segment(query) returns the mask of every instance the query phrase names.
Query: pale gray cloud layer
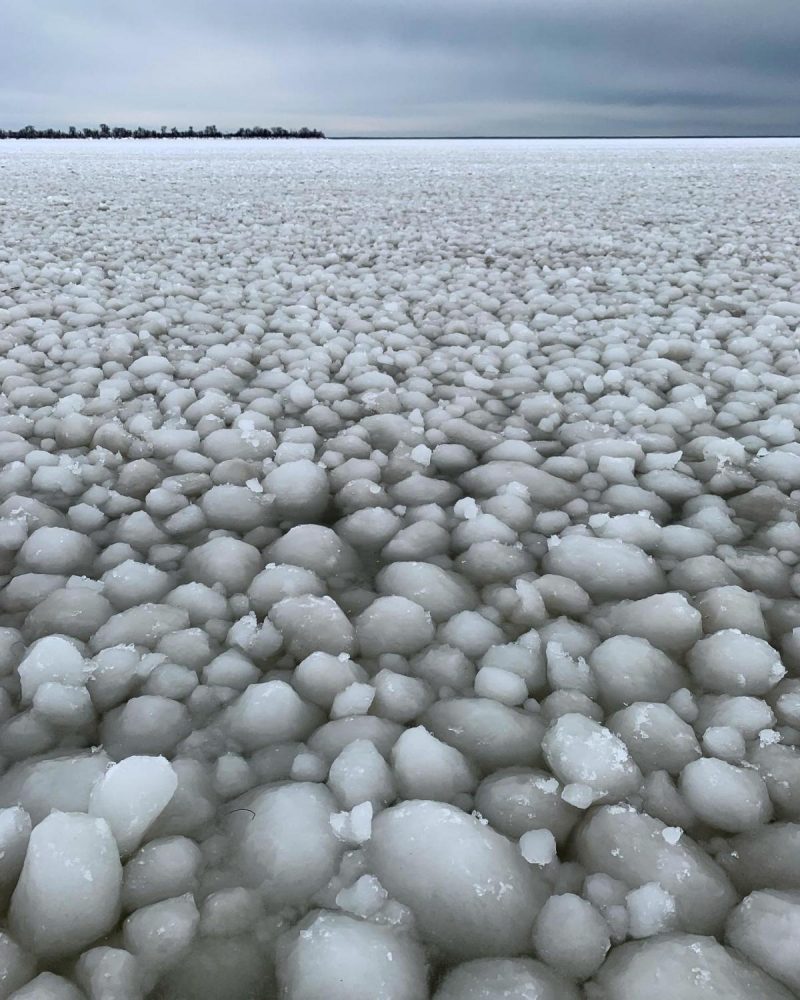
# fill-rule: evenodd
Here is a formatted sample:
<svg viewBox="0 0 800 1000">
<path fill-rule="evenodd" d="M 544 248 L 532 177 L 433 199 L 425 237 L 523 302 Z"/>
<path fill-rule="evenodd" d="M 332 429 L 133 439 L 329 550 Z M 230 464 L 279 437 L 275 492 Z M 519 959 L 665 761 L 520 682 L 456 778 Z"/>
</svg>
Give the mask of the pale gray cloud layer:
<svg viewBox="0 0 800 1000">
<path fill-rule="evenodd" d="M 784 134 L 800 132 L 800 2 L 796 0 L 284 0 L 125 0 L 0 0 L 0 126 L 81 126 L 106 121 L 112 124 L 238 127 L 247 124 L 321 127 L 330 134 Z"/>
</svg>

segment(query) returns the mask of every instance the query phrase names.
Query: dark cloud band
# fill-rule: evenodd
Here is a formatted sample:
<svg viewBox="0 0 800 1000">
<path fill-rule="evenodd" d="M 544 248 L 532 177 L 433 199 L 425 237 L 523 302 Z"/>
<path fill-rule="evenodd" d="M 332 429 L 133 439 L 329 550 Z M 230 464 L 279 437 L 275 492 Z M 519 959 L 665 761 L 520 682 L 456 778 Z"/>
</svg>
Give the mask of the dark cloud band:
<svg viewBox="0 0 800 1000">
<path fill-rule="evenodd" d="M 599 134 L 800 133 L 800 73 L 800 6 L 789 0 L 723 0 L 608 0 L 600 5 L 594 0 L 401 0 L 295 0 L 294 4 L 245 0 L 175 0 L 168 5 L 149 0 L 126 6 L 114 0 L 84 0 L 67 11 L 61 0 L 7 0 L 0 9 L 0 33 L 7 40 L 0 70 L 0 125 L 85 125 L 106 119 L 129 125 L 311 125 L 332 133 L 391 134 Z"/>
</svg>

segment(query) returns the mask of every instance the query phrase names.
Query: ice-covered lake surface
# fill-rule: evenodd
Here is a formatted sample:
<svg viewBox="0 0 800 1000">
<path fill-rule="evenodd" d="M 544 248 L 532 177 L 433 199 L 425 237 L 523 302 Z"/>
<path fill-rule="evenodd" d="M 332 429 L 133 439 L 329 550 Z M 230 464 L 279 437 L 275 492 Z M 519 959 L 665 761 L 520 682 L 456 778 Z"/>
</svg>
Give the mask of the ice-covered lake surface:
<svg viewBox="0 0 800 1000">
<path fill-rule="evenodd" d="M 0 142 L 0 997 L 18 1000 L 496 1000 L 788 1000 L 800 990 L 800 140 L 648 141 Z"/>
</svg>

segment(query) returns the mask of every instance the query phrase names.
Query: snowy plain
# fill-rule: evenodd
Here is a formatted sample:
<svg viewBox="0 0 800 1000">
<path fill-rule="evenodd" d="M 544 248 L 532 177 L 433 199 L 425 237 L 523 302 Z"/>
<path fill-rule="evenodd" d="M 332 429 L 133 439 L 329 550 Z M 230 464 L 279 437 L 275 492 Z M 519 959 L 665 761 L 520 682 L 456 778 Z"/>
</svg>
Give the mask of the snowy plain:
<svg viewBox="0 0 800 1000">
<path fill-rule="evenodd" d="M 0 1000 L 533 1000 L 787 1000 L 800 995 L 800 186 L 800 140 L 131 142 L 0 143 Z"/>
</svg>

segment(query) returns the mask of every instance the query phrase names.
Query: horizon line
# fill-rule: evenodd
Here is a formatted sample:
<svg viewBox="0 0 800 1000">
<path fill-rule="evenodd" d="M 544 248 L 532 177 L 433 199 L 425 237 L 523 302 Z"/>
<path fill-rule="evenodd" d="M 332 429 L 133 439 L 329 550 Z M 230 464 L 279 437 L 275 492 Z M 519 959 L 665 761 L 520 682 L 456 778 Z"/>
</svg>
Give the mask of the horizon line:
<svg viewBox="0 0 800 1000">
<path fill-rule="evenodd" d="M 336 141 L 354 140 L 365 141 L 400 141 L 423 140 L 451 141 L 468 140 L 491 141 L 503 140 L 554 141 L 587 140 L 639 140 L 734 139 L 800 139 L 800 132 L 772 133 L 657 133 L 640 133 L 630 134 L 608 133 L 544 134 L 423 134 L 327 134 L 323 130 L 303 128 L 312 135 L 298 136 L 299 129 L 284 129 L 286 136 L 272 135 L 268 138 L 302 138 L 306 141 L 312 138 Z M 181 129 L 182 134 L 177 136 L 169 133 L 153 135 L 155 139 L 193 138 L 198 139 L 227 139 L 266 138 L 268 136 L 238 136 L 233 132 L 225 131 L 210 135 L 200 131 L 186 136 L 187 129 Z M 59 138 L 84 140 L 96 138 L 81 134 L 69 136 L 63 134 Z M 272 130 L 259 126 L 242 126 L 238 131 Z M 23 129 L 5 128 L 0 125 L 0 132 L 20 133 Z M 138 126 L 145 132 L 155 132 L 155 128 Z M 48 130 L 64 133 L 64 129 L 53 127 Z M 110 135 L 96 137 L 118 139 L 122 137 Z M 34 129 L 39 134 L 47 129 Z M 36 139 L 48 137 L 38 134 Z M 133 134 L 124 138 L 138 138 Z M 126 127 L 127 132 L 137 131 Z"/>
<path fill-rule="evenodd" d="M 451 135 L 427 134 L 401 135 L 326 135 L 325 138 L 336 141 L 347 140 L 418 140 L 422 139 L 453 140 L 473 139 L 478 140 L 510 140 L 514 139 L 537 140 L 569 140 L 610 139 L 614 140 L 637 139 L 686 139 L 741 138 L 766 139 L 775 138 L 800 138 L 800 132 L 794 133 L 699 133 L 685 134 L 681 133 L 661 134 L 640 133 L 634 134 L 581 134 L 559 135 L 507 134 L 490 135 L 468 134 Z"/>
</svg>

